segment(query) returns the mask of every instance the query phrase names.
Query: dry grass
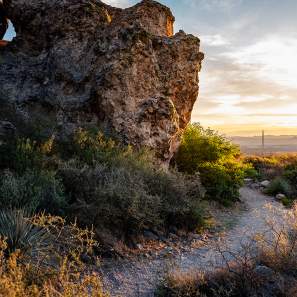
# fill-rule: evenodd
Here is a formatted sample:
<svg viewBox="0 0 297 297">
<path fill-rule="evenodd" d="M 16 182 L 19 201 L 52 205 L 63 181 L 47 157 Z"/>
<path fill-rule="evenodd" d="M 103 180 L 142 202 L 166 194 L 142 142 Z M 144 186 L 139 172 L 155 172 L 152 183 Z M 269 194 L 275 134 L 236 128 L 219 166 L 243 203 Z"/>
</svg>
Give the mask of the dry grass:
<svg viewBox="0 0 297 297">
<path fill-rule="evenodd" d="M 57 267 L 53 268 L 40 266 L 37 267 L 33 262 L 28 262 L 24 260 L 19 252 L 12 253 L 8 258 L 3 255 L 6 248 L 5 242 L 1 240 L 0 255 L 0 296 L 13 297 L 78 297 L 83 297 L 87 296 L 94 297 L 107 297 L 108 295 L 103 293 L 102 286 L 98 274 L 82 273 L 82 267 L 77 262 L 69 260 L 69 257 L 64 257 Z"/>
<path fill-rule="evenodd" d="M 269 223 L 270 229 L 272 233 L 272 238 L 258 238 L 258 242 L 260 250 L 259 257 L 260 261 L 271 268 L 275 271 L 283 273 L 297 277 L 297 204 L 295 203 L 292 208 L 288 211 L 283 219 L 283 223 L 280 227 L 276 228 L 273 219 Z"/>
<path fill-rule="evenodd" d="M 7 239 L 0 238 L 0 296 L 15 297 L 88 297 L 104 297 L 109 296 L 103 292 L 99 275 L 92 272 L 82 260 L 87 258 L 95 264 L 96 259 L 92 253 L 93 247 L 97 245 L 93 238 L 94 235 L 92 231 L 85 229 L 80 229 L 75 223 L 71 224 L 66 224 L 65 220 L 59 217 L 41 214 L 30 218 L 23 218 L 33 226 L 40 228 L 48 234 L 47 249 L 31 249 L 35 252 L 29 253 L 25 253 L 21 246 L 12 252 L 8 249 Z"/>
<path fill-rule="evenodd" d="M 176 297 L 191 296 L 203 296 L 200 293 L 199 287 L 205 285 L 206 282 L 204 273 L 194 270 L 183 272 L 179 270 L 176 270 L 169 273 L 164 283 L 166 288 L 163 292 L 159 292 L 160 295 L 165 294 L 164 296 L 172 296 Z M 166 294 L 165 291 L 165 290 L 167 290 Z"/>
<path fill-rule="evenodd" d="M 291 164 L 297 163 L 297 153 L 276 153 L 278 154 L 274 154 L 263 156 L 255 156 L 257 155 L 245 156 L 243 158 L 243 162 L 245 163 L 252 164 L 253 166 L 259 173 L 262 178 L 271 179 L 281 176 L 284 172 L 285 167 Z"/>
</svg>

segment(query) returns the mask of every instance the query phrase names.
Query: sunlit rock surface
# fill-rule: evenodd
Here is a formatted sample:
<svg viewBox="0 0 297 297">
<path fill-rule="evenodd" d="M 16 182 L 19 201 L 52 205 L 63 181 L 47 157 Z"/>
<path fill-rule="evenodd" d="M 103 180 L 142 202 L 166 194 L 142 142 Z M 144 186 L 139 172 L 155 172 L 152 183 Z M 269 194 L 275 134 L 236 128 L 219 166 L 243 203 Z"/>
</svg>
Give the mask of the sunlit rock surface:
<svg viewBox="0 0 297 297">
<path fill-rule="evenodd" d="M 154 1 L 146 0 L 128 9 L 113 8 L 97 0 L 10 0 L 5 3 L 9 19 L 13 22 L 17 36 L 8 46 L 0 47 L 0 121 L 12 122 L 16 129 L 23 129 L 25 124 L 37 125 L 47 132 L 65 137 L 79 126 L 87 127 L 96 126 L 110 132 L 124 142 L 137 146 L 146 146 L 156 149 L 159 158 L 168 162 L 177 147 L 180 133 L 190 120 L 192 109 L 198 94 L 198 74 L 203 56 L 199 50 L 200 42 L 198 38 L 181 32 L 174 35 L 173 28 L 174 18 L 169 9 Z"/>
</svg>

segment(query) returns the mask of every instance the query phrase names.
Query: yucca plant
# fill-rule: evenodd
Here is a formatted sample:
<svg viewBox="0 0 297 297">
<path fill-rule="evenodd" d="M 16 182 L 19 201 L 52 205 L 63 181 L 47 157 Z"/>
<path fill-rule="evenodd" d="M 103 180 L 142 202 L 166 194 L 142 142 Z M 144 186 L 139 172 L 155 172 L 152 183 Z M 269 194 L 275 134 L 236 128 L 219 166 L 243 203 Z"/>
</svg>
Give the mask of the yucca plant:
<svg viewBox="0 0 297 297">
<path fill-rule="evenodd" d="M 51 236 L 45 228 L 39 227 L 30 222 L 28 213 L 23 210 L 0 210 L 0 234 L 1 238 L 5 239 L 7 243 L 7 247 L 6 251 L 7 255 L 8 255 L 18 250 L 24 255 L 35 255 L 42 251 L 49 250 L 52 239 L 51 241 Z"/>
</svg>

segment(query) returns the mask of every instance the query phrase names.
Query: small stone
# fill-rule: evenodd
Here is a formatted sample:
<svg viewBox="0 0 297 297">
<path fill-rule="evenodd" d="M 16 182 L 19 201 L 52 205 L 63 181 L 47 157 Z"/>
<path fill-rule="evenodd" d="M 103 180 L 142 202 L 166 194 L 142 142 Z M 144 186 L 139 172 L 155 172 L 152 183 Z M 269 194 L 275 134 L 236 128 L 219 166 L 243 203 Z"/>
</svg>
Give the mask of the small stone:
<svg viewBox="0 0 297 297">
<path fill-rule="evenodd" d="M 170 233 L 169 236 L 172 240 L 177 240 L 178 238 L 178 236 L 176 234 Z"/>
<path fill-rule="evenodd" d="M 286 198 L 286 195 L 279 193 L 281 194 L 277 194 L 275 198 L 277 201 L 281 201 Z"/>
<path fill-rule="evenodd" d="M 269 186 L 271 182 L 268 180 L 264 180 L 266 181 L 262 181 L 260 184 L 261 186 L 265 188 L 269 187 Z"/>
<path fill-rule="evenodd" d="M 136 245 L 137 249 L 141 250 L 142 248 L 143 250 L 143 245 L 142 244 L 138 244 Z"/>
<path fill-rule="evenodd" d="M 193 234 L 192 237 L 193 240 L 201 240 L 202 238 L 203 237 L 199 234 Z"/>
<path fill-rule="evenodd" d="M 253 189 L 257 189 L 257 190 L 261 187 L 259 183 L 255 182 L 256 183 L 253 183 L 249 186 Z"/>
<path fill-rule="evenodd" d="M 266 266 L 262 265 L 258 265 L 255 269 L 254 271 L 260 276 L 268 279 L 272 277 L 274 275 L 274 271 L 270 268 Z"/>
<path fill-rule="evenodd" d="M 244 181 L 246 184 L 249 184 L 253 182 L 253 179 L 249 178 L 245 178 Z"/>
<path fill-rule="evenodd" d="M 143 235 L 146 239 L 151 240 L 157 240 L 160 238 L 152 232 L 147 230 L 143 232 Z"/>
</svg>

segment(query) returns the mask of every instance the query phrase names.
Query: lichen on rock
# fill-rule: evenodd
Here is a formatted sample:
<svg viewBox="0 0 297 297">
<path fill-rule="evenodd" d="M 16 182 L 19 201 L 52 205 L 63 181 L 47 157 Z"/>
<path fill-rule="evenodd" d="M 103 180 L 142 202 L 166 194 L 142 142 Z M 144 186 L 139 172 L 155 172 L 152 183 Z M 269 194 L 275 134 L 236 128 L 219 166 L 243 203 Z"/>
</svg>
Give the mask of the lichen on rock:
<svg viewBox="0 0 297 297">
<path fill-rule="evenodd" d="M 138 147 L 147 146 L 156 150 L 159 158 L 168 162 L 177 148 L 180 134 L 190 120 L 192 109 L 198 95 L 198 75 L 204 55 L 199 51 L 200 43 L 199 39 L 181 31 L 174 35 L 173 30 L 174 18 L 169 8 L 151 0 L 144 0 L 135 6 L 125 9 L 114 8 L 98 0 L 6 0 L 7 17 L 13 22 L 17 36 L 9 45 L 0 48 L 0 120 L 11 122 L 18 128 L 15 118 L 21 119 L 25 122 L 41 118 L 51 123 L 53 131 L 58 135 L 69 135 L 79 126 L 87 127 L 93 125 L 112 131 L 122 141 Z"/>
</svg>

